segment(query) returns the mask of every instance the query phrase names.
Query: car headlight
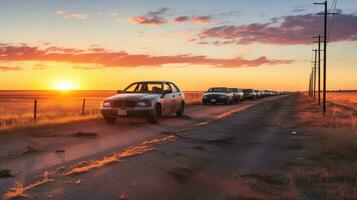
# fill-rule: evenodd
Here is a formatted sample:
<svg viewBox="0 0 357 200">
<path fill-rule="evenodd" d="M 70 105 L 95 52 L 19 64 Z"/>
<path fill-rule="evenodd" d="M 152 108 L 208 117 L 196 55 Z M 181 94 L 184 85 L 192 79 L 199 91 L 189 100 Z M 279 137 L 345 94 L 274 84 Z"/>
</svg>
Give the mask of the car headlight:
<svg viewBox="0 0 357 200">
<path fill-rule="evenodd" d="M 107 101 L 108 102 L 103 102 L 102 106 L 105 107 L 111 107 L 111 103 Z"/>
<path fill-rule="evenodd" d="M 219 97 L 222 99 L 224 99 L 228 97 L 224 95 L 223 95 Z"/>
<path fill-rule="evenodd" d="M 137 107 L 150 107 L 151 105 L 151 101 L 138 101 L 137 103 Z"/>
</svg>

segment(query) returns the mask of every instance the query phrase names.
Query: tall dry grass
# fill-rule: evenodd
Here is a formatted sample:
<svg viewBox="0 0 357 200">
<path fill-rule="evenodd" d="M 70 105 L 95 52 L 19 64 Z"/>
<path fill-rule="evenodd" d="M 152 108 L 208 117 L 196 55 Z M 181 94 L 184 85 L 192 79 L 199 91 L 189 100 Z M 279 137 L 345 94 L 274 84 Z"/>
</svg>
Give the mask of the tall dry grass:
<svg viewBox="0 0 357 200">
<path fill-rule="evenodd" d="M 300 94 L 298 98 L 298 118 L 301 125 L 318 128 L 316 130 L 316 134 L 319 138 L 319 142 L 314 151 L 337 158 L 355 160 L 357 161 L 357 117 L 353 106 L 349 107 L 341 106 L 333 104 L 328 104 L 327 114 L 324 116 L 321 111 L 321 109 L 316 103 L 316 102 L 305 94 Z M 347 92 L 345 96 L 347 95 L 346 99 L 351 98 Z M 341 99 L 343 94 L 338 94 Z M 357 97 L 355 93 L 352 97 Z"/>
<path fill-rule="evenodd" d="M 299 94 L 298 99 L 298 118 L 300 125 L 306 128 L 305 132 L 313 135 L 304 141 L 304 146 L 305 156 L 309 158 L 308 164 L 302 166 L 298 166 L 296 172 L 293 174 L 295 183 L 298 189 L 306 199 L 357 199 L 357 189 L 356 185 L 357 181 L 357 126 L 356 111 L 357 93 L 328 93 L 328 101 L 329 99 L 327 114 L 323 116 L 320 108 L 316 102 L 305 94 Z"/>
<path fill-rule="evenodd" d="M 50 91 L 0 91 L 0 130 L 4 130 L 21 127 L 28 127 L 49 124 L 56 124 L 65 123 L 73 121 L 92 119 L 100 117 L 99 108 L 102 101 L 109 96 L 115 95 L 115 91 L 70 91 L 66 92 Z M 203 92 L 185 92 L 186 100 L 187 104 L 193 104 L 201 101 L 201 96 Z M 34 99 L 37 99 L 38 103 L 37 119 L 35 124 L 33 119 Z M 84 97 L 86 99 L 85 108 L 85 115 L 82 115 L 82 105 Z"/>
</svg>

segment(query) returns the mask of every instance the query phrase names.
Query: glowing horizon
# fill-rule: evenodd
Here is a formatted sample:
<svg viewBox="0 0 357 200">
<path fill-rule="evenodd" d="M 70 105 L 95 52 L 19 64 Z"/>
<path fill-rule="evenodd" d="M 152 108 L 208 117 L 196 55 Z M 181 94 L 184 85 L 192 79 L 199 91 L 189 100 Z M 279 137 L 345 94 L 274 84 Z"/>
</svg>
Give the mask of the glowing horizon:
<svg viewBox="0 0 357 200">
<path fill-rule="evenodd" d="M 263 8 L 256 6 L 261 2 L 254 0 L 249 2 L 237 1 L 223 1 L 219 3 L 213 0 L 192 2 L 187 0 L 181 1 L 161 1 L 149 2 L 141 0 L 130 1 L 126 0 L 120 2 L 111 0 L 88 2 L 84 0 L 68 3 L 62 1 L 50 2 L 30 0 L 25 2 L 16 0 L 0 2 L 0 27 L 7 27 L 2 32 L 0 41 L 0 90 L 113 90 L 122 89 L 132 82 L 144 80 L 167 80 L 177 83 L 183 90 L 205 90 L 209 87 L 219 86 L 279 90 L 306 90 L 308 86 L 308 75 L 311 69 L 312 31 L 319 32 L 321 28 L 320 17 L 314 14 L 322 9 L 312 5 L 313 1 L 302 2 L 298 0 L 289 1 L 277 0 Z M 357 89 L 357 82 L 354 77 L 357 72 L 357 61 L 354 55 L 357 45 L 356 33 L 357 29 L 357 1 L 347 0 L 338 4 L 341 14 L 335 19 L 329 45 L 328 74 L 328 89 Z M 32 11 L 27 10 L 28 6 L 34 7 Z"/>
</svg>

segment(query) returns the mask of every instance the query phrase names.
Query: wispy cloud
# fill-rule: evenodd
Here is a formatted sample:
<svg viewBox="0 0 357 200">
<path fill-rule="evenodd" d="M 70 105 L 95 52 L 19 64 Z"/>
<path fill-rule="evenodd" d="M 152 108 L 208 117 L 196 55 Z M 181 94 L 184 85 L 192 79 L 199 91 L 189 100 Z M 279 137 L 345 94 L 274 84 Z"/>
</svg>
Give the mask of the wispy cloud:
<svg viewBox="0 0 357 200">
<path fill-rule="evenodd" d="M 129 19 L 130 22 L 138 24 L 147 25 L 158 25 L 166 23 L 168 21 L 163 17 L 164 13 L 165 15 L 169 9 L 167 8 L 161 8 L 156 11 L 151 11 L 141 16 L 136 16 Z"/>
<path fill-rule="evenodd" d="M 67 13 L 61 10 L 60 10 L 55 13 L 55 14 L 64 18 L 72 18 L 77 19 L 84 20 L 88 18 L 88 14 L 80 12 L 73 12 Z"/>
<path fill-rule="evenodd" d="M 114 17 L 120 15 L 116 12 L 113 12 L 109 13 L 109 15 Z"/>
<path fill-rule="evenodd" d="M 179 16 L 171 20 L 172 23 L 180 23 L 189 22 L 189 21 L 196 24 L 207 24 L 212 22 L 213 18 L 213 17 L 208 15 L 206 16 Z"/>
<path fill-rule="evenodd" d="M 292 12 L 303 12 L 307 10 L 303 8 L 296 8 L 292 10 L 294 11 Z"/>
<path fill-rule="evenodd" d="M 17 46 L 5 44 L 0 44 L 0 50 L 1 54 L 0 59 L 1 62 L 10 62 L 33 61 L 46 61 L 67 62 L 75 64 L 90 64 L 99 65 L 103 67 L 158 67 L 175 64 L 202 65 L 206 65 L 214 67 L 225 68 L 250 67 L 256 67 L 266 65 L 291 64 L 294 60 L 284 60 L 270 59 L 264 56 L 254 59 L 247 59 L 240 57 L 236 57 L 231 59 L 215 58 L 199 55 L 200 56 L 184 55 L 160 56 L 145 54 L 131 54 L 124 51 L 115 52 L 111 52 L 104 49 L 96 49 L 84 50 L 71 48 L 51 47 L 43 49 L 37 46 L 31 46 L 23 45 Z M 8 68 L 4 68 L 5 71 Z"/>
</svg>

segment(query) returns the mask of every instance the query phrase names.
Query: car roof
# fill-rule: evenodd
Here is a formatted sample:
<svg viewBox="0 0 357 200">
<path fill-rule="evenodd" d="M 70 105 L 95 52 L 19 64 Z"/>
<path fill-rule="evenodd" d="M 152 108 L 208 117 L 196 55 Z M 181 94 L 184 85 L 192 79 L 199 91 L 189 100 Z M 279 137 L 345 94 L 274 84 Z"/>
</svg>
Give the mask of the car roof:
<svg viewBox="0 0 357 200">
<path fill-rule="evenodd" d="M 172 82 L 168 81 L 136 81 L 138 82 L 134 82 L 131 84 L 136 83 L 170 83 L 174 84 Z"/>
<path fill-rule="evenodd" d="M 217 88 L 221 88 L 228 89 L 227 87 L 210 87 L 209 89 Z"/>
</svg>

